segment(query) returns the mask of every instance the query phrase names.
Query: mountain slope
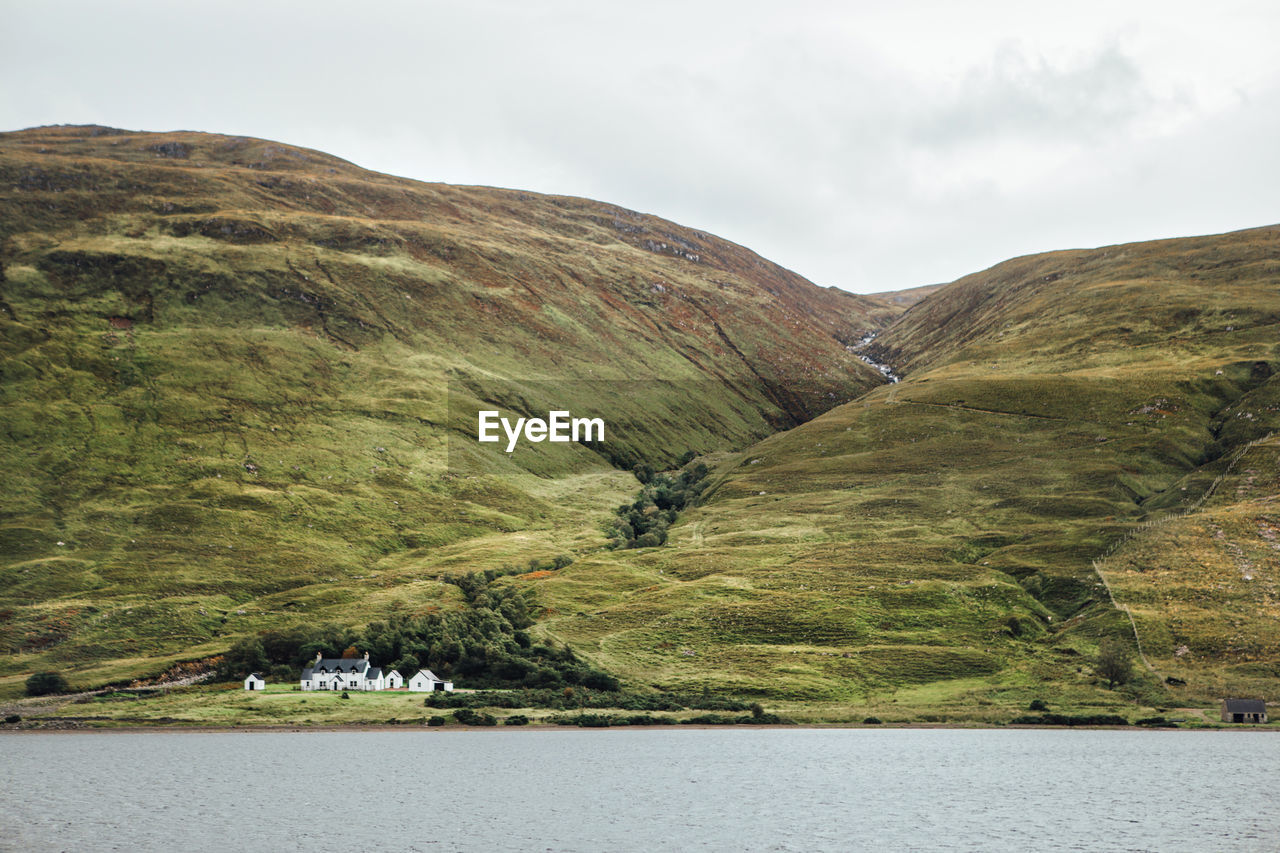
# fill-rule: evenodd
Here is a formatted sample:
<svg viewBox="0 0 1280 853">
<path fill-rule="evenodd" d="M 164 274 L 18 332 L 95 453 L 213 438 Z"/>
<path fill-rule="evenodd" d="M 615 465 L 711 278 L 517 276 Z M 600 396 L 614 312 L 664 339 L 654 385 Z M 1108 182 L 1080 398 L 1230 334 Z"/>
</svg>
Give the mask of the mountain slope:
<svg viewBox="0 0 1280 853">
<path fill-rule="evenodd" d="M 1164 669 L 1141 674 L 1137 693 L 1151 703 L 1207 702 L 1229 687 L 1276 697 L 1272 583 L 1280 568 L 1272 542 L 1277 462 L 1274 439 L 1249 449 L 1247 501 L 1218 510 L 1211 500 L 1162 544 L 1124 537 L 1145 519 L 1190 511 L 1246 444 L 1273 431 L 1280 419 L 1275 372 L 1280 352 L 1280 228 L 1232 234 L 1018 258 L 958 281 L 919 302 L 886 329 L 869 348 L 906 377 L 732 457 L 707 502 L 672 533 L 678 547 L 635 558 L 636 578 L 626 596 L 593 599 L 593 610 L 552 622 L 562 636 L 595 649 L 618 669 L 649 673 L 662 685 L 751 689 L 812 700 L 915 703 L 970 718 L 1003 701 L 1016 708 L 1039 695 L 1086 706 L 1126 699 L 1100 688 L 1089 663 L 1101 637 L 1135 638 L 1126 614 L 1114 608 L 1092 562 L 1125 540 L 1112 559 L 1117 600 L 1130 598 L 1149 659 L 1199 662 L 1167 670 L 1189 682 L 1186 687 L 1163 684 Z M 1176 579 L 1196 553 L 1218 554 L 1189 580 Z M 1132 569 L 1145 555 L 1164 564 L 1160 573 Z"/>
<path fill-rule="evenodd" d="M 97 127 L 37 129 L 0 135 L 0 316 L 8 494 L 0 524 L 0 643 L 8 652 L 2 672 L 15 675 L 43 666 L 70 667 L 81 682 L 155 672 L 174 661 L 222 651 L 239 635 L 282 623 L 331 618 L 353 625 L 392 612 L 457 606 L 456 593 L 435 575 L 598 548 L 601 524 L 637 484 L 620 469 L 642 461 L 662 467 L 683 451 L 731 450 L 855 397 L 884 380 L 845 349 L 892 313 L 860 297 L 821 288 L 720 238 L 603 203 L 505 190 L 427 184 L 371 173 L 329 155 L 259 140 L 192 133 L 142 134 Z M 560 407 L 609 420 L 605 445 L 536 445 L 514 454 L 479 452 L 474 412 L 484 404 L 529 416 Z"/>
</svg>

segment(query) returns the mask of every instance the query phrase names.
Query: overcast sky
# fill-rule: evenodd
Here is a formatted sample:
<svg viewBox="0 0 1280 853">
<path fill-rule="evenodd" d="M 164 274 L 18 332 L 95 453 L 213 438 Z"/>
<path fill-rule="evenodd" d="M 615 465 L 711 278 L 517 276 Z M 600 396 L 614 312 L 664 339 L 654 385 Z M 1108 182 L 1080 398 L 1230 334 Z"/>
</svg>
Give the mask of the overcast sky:
<svg viewBox="0 0 1280 853">
<path fill-rule="evenodd" d="M 188 129 L 263 137 L 323 150 L 376 170 L 430 181 L 501 186 L 591 197 L 654 214 L 731 239 L 822 284 L 865 293 L 948 281 L 1018 254 L 1280 223 L 1280 5 L 1270 2 L 915 2 L 680 2 L 326 2 L 77 2 L 0 0 L 0 130 L 59 123 L 95 123 L 141 130 Z"/>
</svg>

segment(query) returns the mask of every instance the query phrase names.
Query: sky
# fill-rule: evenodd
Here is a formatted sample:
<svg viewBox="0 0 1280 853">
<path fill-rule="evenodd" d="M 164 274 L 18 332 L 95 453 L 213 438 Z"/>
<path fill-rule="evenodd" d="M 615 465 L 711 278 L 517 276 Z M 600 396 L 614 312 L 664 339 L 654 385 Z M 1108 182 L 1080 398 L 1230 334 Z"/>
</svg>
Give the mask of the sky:
<svg viewBox="0 0 1280 853">
<path fill-rule="evenodd" d="M 818 283 L 866 293 L 950 281 L 1013 256 L 1048 250 L 1228 231 L 1280 222 L 1280 8 L 1275 2 L 1001 2 L 757 2 L 753 0 L 464 2 L 222 0 L 215 4 L 0 0 L 0 131 L 49 124 L 100 124 L 137 130 L 194 130 L 261 137 L 325 151 L 371 169 L 428 181 L 499 186 L 593 198 L 652 214 L 738 242 Z"/>
</svg>

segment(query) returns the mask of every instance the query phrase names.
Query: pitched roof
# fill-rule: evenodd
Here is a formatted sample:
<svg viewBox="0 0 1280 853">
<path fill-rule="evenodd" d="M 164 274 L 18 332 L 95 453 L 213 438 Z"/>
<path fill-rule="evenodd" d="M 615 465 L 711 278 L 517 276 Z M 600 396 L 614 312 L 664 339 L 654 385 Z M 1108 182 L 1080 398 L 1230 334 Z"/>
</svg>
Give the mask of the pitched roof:
<svg viewBox="0 0 1280 853">
<path fill-rule="evenodd" d="M 371 680 L 375 680 L 381 676 L 381 668 L 375 668 L 371 668 L 365 673 L 365 677 Z"/>
<path fill-rule="evenodd" d="M 313 663 L 313 668 L 322 668 L 332 672 L 341 668 L 342 671 L 347 672 L 353 671 L 362 672 L 369 666 L 369 662 L 362 658 L 357 659 L 349 658 L 333 659 L 325 658 Z"/>
<path fill-rule="evenodd" d="M 443 679 L 438 678 L 433 672 L 427 669 L 422 669 L 413 677 L 424 676 L 429 680 L 435 682 L 439 682 Z"/>
<path fill-rule="evenodd" d="M 262 676 L 255 672 L 249 674 L 246 679 L 247 680 L 251 678 L 259 680 L 264 680 Z"/>
<path fill-rule="evenodd" d="M 1265 713 L 1266 710 L 1264 701 L 1255 699 L 1232 699 L 1228 698 L 1223 700 L 1227 713 Z"/>
<path fill-rule="evenodd" d="M 301 680 L 311 680 L 313 676 L 313 668 L 307 668 L 302 671 Z"/>
</svg>

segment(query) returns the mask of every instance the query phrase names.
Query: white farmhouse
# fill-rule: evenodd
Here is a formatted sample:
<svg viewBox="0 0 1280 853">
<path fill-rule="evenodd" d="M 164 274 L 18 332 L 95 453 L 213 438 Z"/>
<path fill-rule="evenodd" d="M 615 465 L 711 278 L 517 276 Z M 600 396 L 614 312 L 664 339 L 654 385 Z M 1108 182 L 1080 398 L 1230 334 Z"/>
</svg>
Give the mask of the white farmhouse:
<svg viewBox="0 0 1280 853">
<path fill-rule="evenodd" d="M 410 678 L 409 685 L 409 690 L 415 692 L 430 692 L 438 690 L 453 691 L 453 682 L 439 679 L 432 671 L 423 669 Z"/>
<path fill-rule="evenodd" d="M 257 673 L 251 673 L 244 681 L 244 689 L 248 691 L 260 691 L 265 689 L 266 683 L 264 679 Z"/>
<path fill-rule="evenodd" d="M 345 690 L 378 691 L 389 688 L 389 680 L 398 684 L 402 683 L 402 677 L 393 670 L 394 678 L 384 675 L 380 667 L 371 667 L 367 651 L 363 658 L 349 658 L 325 659 L 319 652 L 311 666 L 303 670 L 301 678 L 301 689 L 305 691 L 328 690 L 334 691 Z"/>
</svg>

